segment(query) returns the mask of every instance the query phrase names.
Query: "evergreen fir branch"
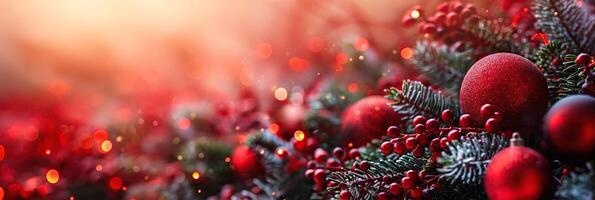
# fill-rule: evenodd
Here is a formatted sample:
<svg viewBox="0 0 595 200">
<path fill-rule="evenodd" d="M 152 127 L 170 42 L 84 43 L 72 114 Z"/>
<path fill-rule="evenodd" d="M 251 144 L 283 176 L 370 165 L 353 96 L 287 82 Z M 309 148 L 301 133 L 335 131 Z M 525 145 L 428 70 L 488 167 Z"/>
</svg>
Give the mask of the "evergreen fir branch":
<svg viewBox="0 0 595 200">
<path fill-rule="evenodd" d="M 442 111 L 448 109 L 453 110 L 455 120 L 462 114 L 457 101 L 443 95 L 440 91 L 435 91 L 432 87 L 424 86 L 421 82 L 417 81 L 406 80 L 403 81 L 402 90 L 400 90 L 393 88 L 386 90 L 387 94 L 387 98 L 395 101 L 391 106 L 401 115 L 403 121 L 407 121 L 411 120 L 418 115 L 422 115 L 427 117 L 440 118 Z"/>
<path fill-rule="evenodd" d="M 537 20 L 536 27 L 548 35 L 549 39 L 560 41 L 568 46 L 572 53 L 578 53 L 583 52 L 593 54 L 595 54 L 595 37 L 592 36 L 595 34 L 595 21 L 589 13 L 577 5 L 577 2 L 572 0 L 534 0 L 532 7 L 533 12 Z"/>
<path fill-rule="evenodd" d="M 377 195 L 383 188 L 381 184 L 382 177 L 387 176 L 391 177 L 402 176 L 405 171 L 410 170 L 421 170 L 425 163 L 425 161 L 410 154 L 399 156 L 395 154 L 393 154 L 375 161 L 369 161 L 370 167 L 366 172 L 358 169 L 353 169 L 337 171 L 333 172 L 327 177 L 327 181 L 333 181 L 337 183 L 337 186 L 328 187 L 327 190 L 330 194 L 334 195 L 334 198 L 338 199 L 341 189 L 340 185 L 345 185 L 349 192 L 350 192 L 353 199 L 375 199 Z"/>
<path fill-rule="evenodd" d="M 471 18 L 466 19 L 462 25 L 461 30 L 467 33 L 482 41 L 484 46 L 481 47 L 483 52 L 487 53 L 500 52 L 510 52 L 522 55 L 528 55 L 532 50 L 528 44 L 527 39 L 520 37 L 515 28 L 514 28 L 509 24 L 505 24 L 502 19 L 491 20 L 480 17 L 475 19 Z"/>
<path fill-rule="evenodd" d="M 443 166 L 438 169 L 442 176 L 453 185 L 461 184 L 472 185 L 481 185 L 488 164 L 491 158 L 499 151 L 509 145 L 508 142 L 502 136 L 494 134 L 489 136 L 485 133 L 481 133 L 477 135 L 469 138 L 463 137 L 459 140 L 455 140 L 448 143 L 447 151 L 442 152 L 441 156 L 437 161 Z"/>
<path fill-rule="evenodd" d="M 584 83 L 587 76 L 584 72 L 584 67 L 578 65 L 573 61 L 576 59 L 576 55 L 572 54 L 566 54 L 567 50 L 566 46 L 558 41 L 553 41 L 539 48 L 531 57 L 542 70 L 546 79 L 548 87 L 550 99 L 554 102 L 566 96 L 580 93 L 582 84 Z M 567 60 L 559 66 L 554 66 L 551 61 L 557 58 L 561 60 Z"/>
<path fill-rule="evenodd" d="M 564 178 L 561 185 L 556 192 L 556 197 L 560 199 L 568 200 L 581 199 L 595 199 L 595 172 L 592 163 L 588 163 L 584 169 L 579 169 L 572 173 L 567 177 Z"/>
<path fill-rule="evenodd" d="M 464 76 L 473 63 L 470 55 L 472 51 L 468 50 L 462 52 L 458 52 L 454 48 L 435 42 L 421 41 L 416 43 L 414 56 L 412 62 L 421 73 L 430 79 L 433 84 L 443 86 L 450 93 L 454 96 L 458 96 L 461 83 Z"/>
</svg>

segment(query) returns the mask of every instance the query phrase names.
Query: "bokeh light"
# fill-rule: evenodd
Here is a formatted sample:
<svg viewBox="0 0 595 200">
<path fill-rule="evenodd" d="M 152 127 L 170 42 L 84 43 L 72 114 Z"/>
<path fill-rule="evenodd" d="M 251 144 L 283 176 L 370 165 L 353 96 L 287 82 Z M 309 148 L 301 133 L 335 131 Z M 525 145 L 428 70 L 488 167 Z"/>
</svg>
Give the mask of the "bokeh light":
<svg viewBox="0 0 595 200">
<path fill-rule="evenodd" d="M 60 178 L 60 175 L 58 171 L 54 169 L 51 169 L 46 172 L 46 179 L 48 183 L 54 184 L 58 182 Z"/>
<path fill-rule="evenodd" d="M 283 101 L 287 99 L 288 95 L 288 93 L 286 89 L 281 87 L 276 89 L 275 88 L 274 94 L 275 98 L 280 101 Z"/>
</svg>

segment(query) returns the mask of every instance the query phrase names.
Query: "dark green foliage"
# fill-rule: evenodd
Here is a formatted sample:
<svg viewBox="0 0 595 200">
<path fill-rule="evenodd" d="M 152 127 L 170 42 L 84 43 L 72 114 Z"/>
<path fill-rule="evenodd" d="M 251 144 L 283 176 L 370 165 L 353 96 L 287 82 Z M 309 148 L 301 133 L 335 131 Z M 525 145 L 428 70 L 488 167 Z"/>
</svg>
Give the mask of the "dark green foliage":
<svg viewBox="0 0 595 200">
<path fill-rule="evenodd" d="M 543 46 L 538 50 L 531 57 L 542 70 L 547 81 L 551 104 L 566 96 L 580 93 L 581 87 L 585 81 L 586 75 L 583 70 L 584 66 L 578 66 L 574 61 L 577 55 L 570 54 L 566 54 L 567 49 L 565 45 L 557 41 L 552 41 L 551 43 Z M 556 58 L 560 60 L 566 60 L 558 66 L 553 65 L 552 62 Z"/>
<path fill-rule="evenodd" d="M 560 199 L 570 200 L 581 199 L 595 199 L 595 172 L 593 168 L 592 163 L 587 163 L 586 167 L 577 169 L 572 173 L 563 179 L 561 185 L 556 192 L 556 197 Z"/>
<path fill-rule="evenodd" d="M 448 147 L 437 161 L 443 166 L 437 170 L 441 173 L 443 178 L 453 185 L 461 184 L 472 185 L 482 185 L 484 174 L 491 158 L 500 150 L 508 146 L 508 141 L 501 136 L 496 134 L 489 135 L 485 133 L 481 133 L 477 135 L 469 138 L 463 137 L 460 139 L 448 143 Z"/>
<path fill-rule="evenodd" d="M 444 44 L 440 44 L 435 42 L 421 41 L 416 43 L 415 48 L 415 53 L 412 62 L 415 66 L 417 70 L 430 79 L 433 84 L 442 86 L 453 96 L 458 96 L 460 85 L 466 72 L 470 68 L 473 63 L 470 54 L 471 54 L 470 50 L 461 52 L 457 52 L 453 47 L 449 47 Z"/>
<path fill-rule="evenodd" d="M 352 170 L 345 170 L 333 172 L 327 177 L 327 181 L 333 181 L 340 184 L 345 184 L 351 194 L 353 199 L 376 199 L 377 193 L 384 187 L 381 187 L 381 180 L 383 176 L 402 176 L 405 171 L 413 169 L 414 170 L 421 170 L 425 164 L 424 160 L 415 157 L 409 154 L 399 156 L 395 154 L 390 155 L 379 159 L 375 161 L 370 161 L 370 169 L 364 172 L 364 171 L 358 169 Z M 327 191 L 338 199 L 339 191 L 341 190 L 338 185 L 333 187 L 328 187 Z"/>
<path fill-rule="evenodd" d="M 549 39 L 559 41 L 567 45 L 571 53 L 579 53 L 584 52 L 586 53 L 595 54 L 595 22 L 590 15 L 589 11 L 578 6 L 577 1 L 571 0 L 534 0 L 532 7 L 533 12 L 537 20 L 536 27 L 548 35 Z M 583 4 L 587 4 L 585 1 Z"/>
<path fill-rule="evenodd" d="M 481 42 L 481 47 L 476 49 L 484 53 L 506 52 L 510 52 L 522 55 L 527 55 L 531 49 L 526 38 L 521 37 L 511 25 L 507 23 L 503 23 L 503 19 L 491 20 L 485 19 L 480 17 L 476 20 L 469 18 L 464 22 L 461 28 L 463 31 L 475 37 Z"/>
<path fill-rule="evenodd" d="M 182 151 L 183 158 L 194 158 L 192 159 L 184 159 L 183 162 L 185 170 L 189 173 L 196 171 L 200 171 L 201 177 L 199 181 L 193 184 L 193 191 L 201 189 L 202 193 L 198 197 L 206 197 L 217 193 L 219 188 L 221 188 L 224 184 L 234 180 L 236 178 L 229 164 L 225 162 L 225 159 L 231 155 L 232 150 L 232 146 L 210 139 L 202 138 L 195 141 L 189 142 Z M 177 186 L 173 185 L 169 189 L 175 189 L 175 187 L 181 187 L 178 189 L 183 189 L 187 183 L 180 183 Z"/>
<path fill-rule="evenodd" d="M 424 86 L 421 82 L 408 80 L 403 81 L 402 90 L 399 90 L 395 88 L 391 88 L 387 90 L 387 98 L 396 101 L 391 106 L 402 116 L 402 120 L 407 121 L 411 120 L 418 115 L 423 115 L 427 117 L 440 118 L 441 112 L 444 110 L 449 109 L 453 110 L 455 120 L 461 115 L 461 112 L 457 101 L 443 95 L 440 91 L 435 91 L 432 87 Z"/>
</svg>

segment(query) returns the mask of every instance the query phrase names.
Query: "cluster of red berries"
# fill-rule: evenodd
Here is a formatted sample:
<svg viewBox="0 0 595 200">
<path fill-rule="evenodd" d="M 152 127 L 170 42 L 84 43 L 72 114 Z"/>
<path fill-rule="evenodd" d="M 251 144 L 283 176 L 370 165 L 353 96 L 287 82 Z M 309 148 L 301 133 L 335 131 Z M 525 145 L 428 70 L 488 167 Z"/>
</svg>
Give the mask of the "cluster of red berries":
<svg viewBox="0 0 595 200">
<path fill-rule="evenodd" d="M 470 20 L 470 23 L 476 23 L 479 18 L 475 7 L 470 4 L 464 4 L 458 1 L 454 1 L 450 2 L 446 2 L 442 3 L 437 6 L 437 12 L 431 16 L 423 16 L 423 10 L 418 6 L 413 7 L 403 19 L 403 24 L 406 26 L 411 26 L 418 22 L 420 23 L 419 30 L 421 33 L 427 36 L 431 36 L 436 40 L 442 40 L 448 44 L 452 44 L 457 40 L 464 37 L 460 37 L 461 31 L 457 31 L 466 20 Z M 455 49 L 462 50 L 464 47 L 461 42 Z"/>
<path fill-rule="evenodd" d="M 591 56 L 590 55 L 585 53 L 581 53 L 576 57 L 575 62 L 576 64 L 580 66 L 584 66 L 583 71 L 583 73 L 587 75 L 586 79 L 581 88 L 581 92 L 584 94 L 589 94 L 587 95 L 595 96 L 595 71 L 593 71 L 595 68 L 595 59 Z"/>
<path fill-rule="evenodd" d="M 328 152 L 321 148 L 316 149 L 314 152 L 314 159 L 307 162 L 307 169 L 304 174 L 308 178 L 313 179 L 316 185 L 317 190 L 321 191 L 331 186 L 335 186 L 336 183 L 332 182 L 326 182 L 326 177 L 329 172 L 342 170 L 346 170 L 343 165 L 346 160 L 354 160 L 360 158 L 360 153 L 357 148 L 353 148 L 349 150 L 347 154 L 346 154 L 344 149 L 340 147 L 336 147 L 332 152 L 333 156 L 329 156 Z M 367 161 L 363 161 L 357 165 L 354 169 L 367 170 L 370 166 Z"/>
<path fill-rule="evenodd" d="M 429 175 L 425 170 L 418 171 L 414 170 L 409 170 L 402 175 L 392 176 L 386 176 L 382 177 L 381 183 L 383 190 L 377 193 L 377 200 L 400 199 L 410 198 L 413 199 L 421 199 L 423 195 L 428 193 L 434 190 L 439 189 L 440 185 L 438 183 L 438 176 L 433 175 Z M 348 200 L 352 197 L 350 192 L 346 189 L 342 189 L 339 194 L 340 200 Z"/>
<path fill-rule="evenodd" d="M 458 123 L 461 127 L 453 127 L 453 110 L 444 110 L 441 114 L 441 119 L 443 124 L 447 124 L 447 127 L 441 127 L 441 122 L 437 119 L 428 119 L 423 116 L 416 116 L 413 120 L 414 133 L 410 134 L 404 134 L 398 126 L 392 126 L 387 129 L 387 135 L 393 138 L 388 141 L 383 142 L 380 147 L 380 151 L 385 155 L 393 153 L 400 155 L 411 153 L 416 157 L 424 157 L 426 145 L 431 153 L 431 159 L 434 161 L 447 146 L 447 142 L 458 139 L 465 133 L 469 136 L 484 131 L 492 133 L 500 131 L 502 116 L 499 112 L 494 112 L 494 106 L 490 104 L 485 104 L 480 111 L 482 119 L 485 119 L 483 128 L 473 128 L 475 123 L 469 114 L 464 114 L 459 117 Z"/>
</svg>

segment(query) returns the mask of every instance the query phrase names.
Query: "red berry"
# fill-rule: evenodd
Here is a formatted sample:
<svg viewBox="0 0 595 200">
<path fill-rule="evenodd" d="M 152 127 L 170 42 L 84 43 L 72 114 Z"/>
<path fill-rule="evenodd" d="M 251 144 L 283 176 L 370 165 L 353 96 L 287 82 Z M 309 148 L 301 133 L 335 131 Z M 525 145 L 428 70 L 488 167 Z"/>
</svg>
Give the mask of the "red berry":
<svg viewBox="0 0 595 200">
<path fill-rule="evenodd" d="M 433 119 L 429 119 L 428 121 L 427 119 L 425 126 L 428 131 L 433 131 L 438 130 L 440 125 L 438 121 L 439 120 Z"/>
<path fill-rule="evenodd" d="M 423 193 L 422 194 L 422 189 L 420 187 L 416 187 L 410 190 L 410 194 L 413 199 L 419 199 L 421 198 Z"/>
<path fill-rule="evenodd" d="M 448 136 L 448 141 L 458 140 L 459 139 L 461 135 L 460 131 L 455 129 L 456 130 L 452 130 L 449 132 L 447 138 Z"/>
<path fill-rule="evenodd" d="M 389 200 L 389 195 L 387 193 L 383 192 L 379 192 L 377 196 L 377 200 Z"/>
<path fill-rule="evenodd" d="M 415 133 L 416 133 L 420 134 L 424 132 L 426 127 L 424 126 L 426 125 L 421 124 L 417 124 L 414 129 Z"/>
<path fill-rule="evenodd" d="M 429 147 L 431 152 L 437 152 L 441 150 L 440 144 L 440 140 L 439 138 L 435 138 L 430 142 L 430 146 Z"/>
<path fill-rule="evenodd" d="M 454 114 L 452 110 L 451 109 L 447 109 L 447 110 L 442 111 L 441 115 L 441 119 L 446 122 L 450 122 L 452 119 Z"/>
<path fill-rule="evenodd" d="M 495 110 L 494 106 L 491 104 L 484 104 L 480 109 L 480 115 L 481 119 L 486 119 L 490 117 L 494 114 Z"/>
<path fill-rule="evenodd" d="M 448 12 L 449 8 L 449 6 L 448 2 L 443 2 L 445 3 L 442 3 L 437 6 L 437 10 L 441 12 L 446 12 L 444 13 Z"/>
<path fill-rule="evenodd" d="M 343 159 L 345 155 L 345 150 L 344 152 L 343 148 L 339 147 L 336 147 L 333 151 L 333 155 L 339 159 Z"/>
<path fill-rule="evenodd" d="M 413 188 L 414 184 L 414 180 L 413 180 L 409 177 L 403 177 L 401 180 L 401 186 L 406 189 L 410 189 Z"/>
<path fill-rule="evenodd" d="M 446 13 L 442 12 L 438 12 L 434 15 L 434 19 L 437 24 L 439 24 L 444 25 L 446 22 Z"/>
<path fill-rule="evenodd" d="M 405 146 L 407 150 L 411 150 L 415 148 L 415 146 L 416 148 L 418 143 L 417 139 L 413 138 L 409 137 L 411 138 L 407 138 L 405 142 Z"/>
<path fill-rule="evenodd" d="M 326 168 L 331 169 L 337 168 L 341 166 L 340 162 L 335 158 L 329 158 L 326 163 Z"/>
<path fill-rule="evenodd" d="M 402 22 L 405 27 L 409 27 L 413 25 L 414 25 L 417 20 L 413 18 L 409 15 L 407 15 L 403 17 Z"/>
<path fill-rule="evenodd" d="M 319 148 L 315 150 L 314 155 L 315 160 L 320 163 L 324 163 L 328 158 L 329 157 L 328 153 L 324 150 L 320 148 Z"/>
<path fill-rule="evenodd" d="M 419 115 L 415 117 L 414 117 L 413 121 L 413 125 L 422 124 L 424 124 L 427 120 L 427 118 L 423 116 Z"/>
<path fill-rule="evenodd" d="M 347 190 L 342 190 L 340 193 L 340 200 L 349 200 L 351 197 L 351 195 L 349 191 Z"/>
<path fill-rule="evenodd" d="M 500 121 L 497 120 L 493 118 L 489 118 L 486 122 L 485 124 L 485 128 L 487 132 L 489 132 L 493 133 L 499 131 L 500 125 Z"/>
<path fill-rule="evenodd" d="M 360 153 L 358 149 L 356 148 L 352 148 L 354 149 L 350 149 L 348 155 L 349 153 L 349 158 L 354 159 L 358 158 L 359 156 L 360 158 Z"/>
<path fill-rule="evenodd" d="M 313 177 L 315 181 L 320 182 L 324 181 L 326 175 L 326 171 L 323 169 L 316 169 L 314 172 L 314 173 Z"/>
<path fill-rule="evenodd" d="M 400 141 L 395 143 L 394 143 L 393 147 L 393 151 L 397 154 L 401 155 L 405 153 L 406 151 L 406 146 L 404 142 Z"/>
<path fill-rule="evenodd" d="M 385 156 L 391 154 L 392 152 L 393 144 L 389 142 L 383 142 L 380 147 L 381 153 L 385 155 Z"/>
<path fill-rule="evenodd" d="M 424 145 L 429 143 L 429 139 L 427 134 L 417 134 L 415 138 L 416 138 L 416 139 L 419 143 Z"/>
<path fill-rule="evenodd" d="M 314 175 L 314 170 L 312 169 L 307 169 L 304 173 L 305 177 L 308 177 L 306 178 L 312 179 Z"/>
<path fill-rule="evenodd" d="M 492 118 L 496 119 L 497 120 L 502 121 L 503 119 L 503 117 L 501 113 L 499 112 L 494 112 L 494 115 L 493 113 Z"/>
<path fill-rule="evenodd" d="M 452 5 L 453 11 L 458 13 L 462 11 L 465 7 L 461 2 L 453 2 Z"/>
<path fill-rule="evenodd" d="M 446 137 L 444 137 L 440 139 L 440 145 L 441 149 L 445 149 L 447 148 L 447 144 L 448 140 Z"/>
<path fill-rule="evenodd" d="M 405 172 L 405 176 L 410 178 L 414 181 L 417 181 L 419 179 L 418 172 L 414 170 L 409 170 Z"/>
<path fill-rule="evenodd" d="M 463 127 L 469 127 L 473 124 L 472 123 L 471 115 L 467 114 L 463 114 L 459 119 L 459 125 Z"/>
<path fill-rule="evenodd" d="M 363 161 L 359 163 L 359 169 L 363 171 L 367 171 L 370 167 L 370 163 L 367 161 Z"/>
<path fill-rule="evenodd" d="M 310 169 L 315 169 L 317 166 L 316 162 L 312 160 L 311 160 L 307 162 L 307 168 Z"/>
<path fill-rule="evenodd" d="M 412 151 L 413 156 L 417 157 L 418 158 L 422 157 L 423 155 L 424 157 L 425 149 L 423 146 L 419 145 Z"/>
<path fill-rule="evenodd" d="M 589 63 L 591 59 L 590 55 L 589 55 L 585 53 L 582 53 L 580 54 L 576 57 L 575 62 L 578 65 L 584 65 Z"/>
<path fill-rule="evenodd" d="M 419 171 L 418 175 L 420 180 L 425 180 L 428 174 L 426 170 L 422 170 L 420 171 Z"/>
<path fill-rule="evenodd" d="M 474 14 L 475 14 L 475 10 L 467 8 L 464 8 L 461 12 L 461 16 L 464 18 L 466 18 Z"/>
<path fill-rule="evenodd" d="M 355 162 L 353 162 L 352 165 L 351 169 L 353 170 L 358 169 L 359 169 L 359 163 Z"/>
<path fill-rule="evenodd" d="M 401 186 L 399 184 L 395 183 L 391 183 L 388 187 L 388 192 L 393 195 L 395 196 L 399 196 L 401 194 L 402 190 Z"/>
<path fill-rule="evenodd" d="M 430 186 L 430 190 L 432 191 L 436 190 L 440 188 L 440 185 L 437 183 L 432 184 Z"/>
<path fill-rule="evenodd" d="M 396 126 L 390 126 L 387 130 L 387 135 L 393 137 L 398 137 L 400 134 L 400 129 Z"/>
<path fill-rule="evenodd" d="M 447 20 L 446 18 L 447 25 L 452 26 L 454 26 L 458 24 L 459 22 L 459 18 L 458 14 L 454 12 L 451 12 L 447 14 Z"/>
</svg>

